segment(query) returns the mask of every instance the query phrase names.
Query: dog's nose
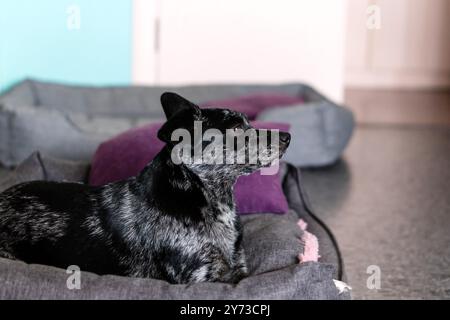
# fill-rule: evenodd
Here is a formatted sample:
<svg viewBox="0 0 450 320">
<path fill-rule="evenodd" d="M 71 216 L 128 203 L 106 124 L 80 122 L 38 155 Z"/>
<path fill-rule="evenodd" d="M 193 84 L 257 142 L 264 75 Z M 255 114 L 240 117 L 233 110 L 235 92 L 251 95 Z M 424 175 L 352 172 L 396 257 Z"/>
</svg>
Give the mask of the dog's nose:
<svg viewBox="0 0 450 320">
<path fill-rule="evenodd" d="M 280 141 L 285 144 L 288 144 L 290 142 L 291 136 L 289 133 L 284 132 L 280 132 L 279 135 Z"/>
</svg>

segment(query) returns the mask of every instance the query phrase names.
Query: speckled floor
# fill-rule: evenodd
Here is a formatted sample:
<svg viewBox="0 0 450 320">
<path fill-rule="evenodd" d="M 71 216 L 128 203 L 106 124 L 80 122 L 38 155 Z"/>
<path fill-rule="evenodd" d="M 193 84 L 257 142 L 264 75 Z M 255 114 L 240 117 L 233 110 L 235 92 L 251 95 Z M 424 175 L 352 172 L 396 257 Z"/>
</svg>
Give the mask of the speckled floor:
<svg viewBox="0 0 450 320">
<path fill-rule="evenodd" d="M 304 171 L 305 184 L 311 201 L 317 213 L 333 230 L 339 242 L 343 255 L 349 284 L 353 287 L 353 298 L 361 299 L 450 299 L 450 127 L 408 127 L 364 126 L 358 127 L 342 161 L 330 168 Z M 371 265 L 377 265 L 381 271 L 381 289 L 371 289 L 367 287 L 367 268 Z"/>
</svg>

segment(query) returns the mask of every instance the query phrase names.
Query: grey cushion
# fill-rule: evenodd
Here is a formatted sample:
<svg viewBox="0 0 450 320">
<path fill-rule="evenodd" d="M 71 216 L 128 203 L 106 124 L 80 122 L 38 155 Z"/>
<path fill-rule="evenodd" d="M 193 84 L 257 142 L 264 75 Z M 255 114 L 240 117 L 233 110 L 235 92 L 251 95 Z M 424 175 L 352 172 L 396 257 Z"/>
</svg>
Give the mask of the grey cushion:
<svg viewBox="0 0 450 320">
<path fill-rule="evenodd" d="M 132 117 L 147 116 L 155 118 L 164 118 L 160 102 L 160 95 L 166 91 L 173 91 L 195 102 L 201 102 L 261 92 L 277 92 L 292 95 L 299 95 L 303 89 L 303 85 L 297 84 L 271 85 L 199 85 L 144 87 L 140 86 L 126 87 L 98 87 L 72 86 L 29 80 L 25 84 L 32 89 L 35 105 L 45 106 L 47 108 L 55 109 L 65 112 L 70 111 L 87 113 L 93 115 L 106 115 Z M 16 99 L 12 105 L 22 105 L 17 100 L 19 93 L 9 96 L 3 102 L 9 105 L 12 98 Z M 319 97 L 310 97 L 314 99 Z M 28 97 L 25 101 L 29 101 Z"/>
<path fill-rule="evenodd" d="M 325 223 L 318 219 L 310 205 L 302 181 L 301 174 L 301 170 L 289 164 L 282 163 L 281 169 L 283 178 L 283 190 L 288 202 L 290 208 L 297 213 L 297 216 L 305 221 L 308 225 L 308 231 L 315 235 L 318 239 L 319 243 L 320 262 L 334 265 L 334 278 L 342 281 L 346 281 L 346 278 L 344 266 L 338 245 Z"/>
<path fill-rule="evenodd" d="M 151 122 L 150 118 L 133 119 L 129 118 L 116 118 L 103 116 L 89 117 L 85 114 L 64 112 L 51 109 L 43 109 L 30 106 L 13 107 L 9 105 L 0 106 L 0 162 L 6 166 L 14 166 L 21 162 L 31 153 L 38 150 L 59 158 L 78 161 L 89 161 L 100 143 L 114 135 L 145 122 Z"/>
<path fill-rule="evenodd" d="M 159 100 L 163 91 L 174 91 L 197 103 L 257 93 L 272 92 L 300 96 L 306 101 L 301 106 L 264 113 L 259 119 L 284 121 L 291 124 L 293 136 L 292 143 L 286 158 L 295 165 L 308 166 L 316 166 L 330 164 L 337 159 L 348 142 L 353 129 L 353 118 L 350 111 L 333 103 L 312 88 L 302 84 L 264 85 L 219 85 L 166 87 L 93 87 L 71 86 L 26 80 L 0 97 L 0 163 L 7 166 L 14 166 L 20 163 L 33 151 L 40 150 L 50 155 L 71 160 L 89 161 L 99 143 L 124 130 L 146 122 L 164 119 Z"/>
<path fill-rule="evenodd" d="M 29 181 L 41 180 L 45 178 L 44 168 L 42 167 L 40 159 L 38 153 L 35 153 L 13 170 L 5 172 L 0 178 L 0 193 L 7 189 L 17 184 Z"/>
<path fill-rule="evenodd" d="M 248 259 L 248 266 L 250 274 L 257 274 L 279 269 L 289 265 L 293 265 L 298 263 L 298 254 L 303 251 L 303 244 L 299 241 L 303 233 L 297 225 L 298 217 L 294 211 L 290 210 L 288 214 L 284 215 L 268 214 L 254 214 L 241 217 L 244 230 L 243 241 L 244 248 Z"/>
<path fill-rule="evenodd" d="M 334 163 L 338 160 L 351 137 L 354 125 L 354 121 L 352 113 L 346 109 L 338 107 L 326 101 L 322 101 L 281 108 L 268 109 L 257 116 L 257 120 L 283 122 L 291 124 L 290 132 L 292 137 L 290 145 L 283 159 L 295 165 L 303 167 L 315 167 L 328 165 Z"/>
<path fill-rule="evenodd" d="M 65 284 L 69 275 L 64 270 L 52 267 L 40 265 L 28 265 L 24 263 L 0 258 L 0 299 L 195 299 L 228 299 L 264 300 L 271 299 L 343 299 L 348 297 L 344 294 L 339 295 L 332 279 L 332 266 L 318 263 L 307 263 L 303 265 L 291 265 L 281 269 L 246 278 L 236 285 L 221 283 L 205 283 L 190 285 L 172 285 L 164 281 L 152 279 L 131 278 L 108 275 L 100 276 L 86 272 L 81 272 L 81 290 L 69 290 Z"/>
<path fill-rule="evenodd" d="M 13 170 L 10 170 L 0 177 L 0 192 L 1 192 L 17 184 L 29 181 L 41 180 L 54 181 L 61 181 L 84 182 L 87 180 L 90 166 L 86 163 L 59 159 L 46 155 L 41 155 L 40 152 L 35 152 Z"/>
<path fill-rule="evenodd" d="M 310 262 L 299 266 L 297 256 L 304 249 L 300 239 L 302 232 L 296 224 L 298 219 L 297 212 L 291 209 L 287 215 L 262 214 L 242 216 L 244 233 L 243 242 L 249 269 L 251 275 L 236 285 L 217 283 L 207 283 L 191 285 L 171 285 L 163 281 L 152 279 L 138 279 L 115 276 L 100 276 L 87 272 L 82 272 L 82 290 L 69 290 L 66 286 L 67 275 L 64 270 L 43 265 L 28 265 L 22 262 L 5 259 L 0 259 L 0 299 L 45 298 L 118 299 L 349 299 L 348 293 L 339 294 L 333 282 L 336 275 L 336 267 L 332 264 Z M 0 183 L 0 192 L 16 183 L 25 181 L 27 176 L 32 180 L 71 180 L 76 181 L 85 180 L 89 168 L 87 164 L 63 161 L 35 153 L 9 175 L 6 180 Z M 287 172 L 285 164 L 282 171 Z"/>
<path fill-rule="evenodd" d="M 0 165 L 0 180 L 2 180 L 4 176 L 8 174 L 10 170 L 9 169 L 4 167 Z"/>
<path fill-rule="evenodd" d="M 343 263 L 339 255 L 339 250 L 330 238 L 330 236 L 321 224 L 317 222 L 308 210 L 308 206 L 305 191 L 298 188 L 302 188 L 300 174 L 300 170 L 282 161 L 280 167 L 280 177 L 283 183 L 283 190 L 289 203 L 290 213 L 295 212 L 295 216 L 291 214 L 288 218 L 293 219 L 301 218 L 308 223 L 308 230 L 318 237 L 320 246 L 320 261 L 334 266 L 334 279 L 345 280 L 345 275 Z M 69 181 L 86 182 L 89 171 L 89 165 L 86 163 L 58 159 L 42 154 L 39 152 L 35 152 L 14 170 L 6 173 L 0 177 L 0 192 L 18 183 L 34 180 Z M 278 220 L 277 216 L 269 214 L 261 217 L 259 228 L 269 230 L 273 234 L 281 234 L 284 232 L 277 232 L 275 228 L 269 229 L 273 219 Z M 250 220 L 260 216 L 258 215 L 243 216 L 243 220 Z M 251 240 L 259 243 L 258 233 L 254 233 L 255 239 Z M 283 250 L 282 248 L 274 246 L 275 250 Z M 254 261 L 256 261 L 262 257 L 257 256 Z M 255 272 L 261 272 L 261 269 L 255 269 Z M 261 268 L 265 267 L 259 263 Z M 283 225 L 279 225 L 283 230 Z M 262 241 L 260 245 L 265 245 Z M 293 247 L 297 246 L 294 242 Z M 286 263 L 283 259 L 282 263 Z M 273 264 L 277 264 L 274 260 Z M 250 269 L 254 268 L 250 265 Z"/>
</svg>

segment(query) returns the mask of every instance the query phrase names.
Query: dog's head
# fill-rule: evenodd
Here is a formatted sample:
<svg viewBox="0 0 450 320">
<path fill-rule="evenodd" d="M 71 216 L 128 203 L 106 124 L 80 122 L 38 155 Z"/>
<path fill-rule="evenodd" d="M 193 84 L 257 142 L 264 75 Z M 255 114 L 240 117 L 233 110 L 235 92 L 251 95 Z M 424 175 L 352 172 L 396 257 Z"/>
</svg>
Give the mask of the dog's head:
<svg viewBox="0 0 450 320">
<path fill-rule="evenodd" d="M 253 128 L 244 114 L 226 109 L 201 109 L 193 103 L 175 93 L 166 92 L 161 97 L 162 106 L 167 119 L 158 132 L 158 138 L 166 143 L 171 152 L 172 160 L 176 163 L 183 163 L 188 167 L 200 174 L 227 175 L 234 177 L 251 173 L 261 168 L 269 166 L 284 154 L 290 142 L 290 134 L 273 130 L 265 130 Z"/>
</svg>

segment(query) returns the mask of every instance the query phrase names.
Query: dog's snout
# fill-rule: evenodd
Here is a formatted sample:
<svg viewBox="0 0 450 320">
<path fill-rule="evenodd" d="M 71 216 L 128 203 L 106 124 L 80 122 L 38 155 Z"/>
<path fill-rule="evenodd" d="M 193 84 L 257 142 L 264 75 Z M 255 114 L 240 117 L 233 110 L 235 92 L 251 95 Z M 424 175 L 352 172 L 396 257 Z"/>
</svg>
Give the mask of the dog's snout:
<svg viewBox="0 0 450 320">
<path fill-rule="evenodd" d="M 280 141 L 285 144 L 288 144 L 290 142 L 291 136 L 289 133 L 284 132 L 280 132 L 279 135 Z"/>
</svg>

